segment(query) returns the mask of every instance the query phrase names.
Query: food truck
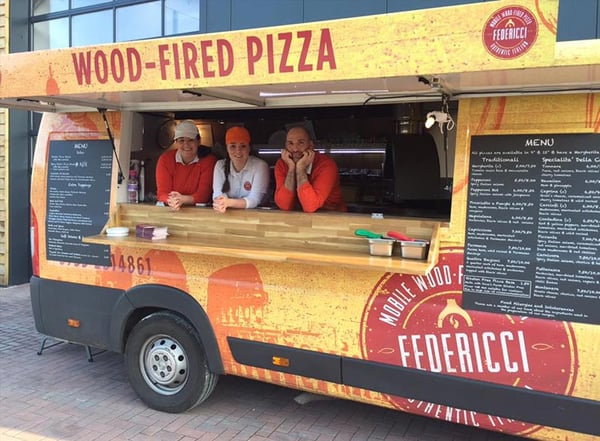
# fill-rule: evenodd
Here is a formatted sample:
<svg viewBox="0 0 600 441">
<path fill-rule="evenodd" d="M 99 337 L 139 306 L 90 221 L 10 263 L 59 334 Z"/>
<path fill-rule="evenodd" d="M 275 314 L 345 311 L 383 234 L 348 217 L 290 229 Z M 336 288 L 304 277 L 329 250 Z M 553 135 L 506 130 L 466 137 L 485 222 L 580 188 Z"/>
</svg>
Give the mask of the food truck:
<svg viewBox="0 0 600 441">
<path fill-rule="evenodd" d="M 600 440 L 600 287 L 600 40 L 556 42 L 557 0 L 500 1 L 295 25 L 7 55 L 0 57 L 0 102 L 4 106 L 44 112 L 37 136 L 31 186 L 32 279 L 31 300 L 37 330 L 47 337 L 124 354 L 130 385 L 148 406 L 165 412 L 184 412 L 208 399 L 220 375 L 233 375 L 539 440 Z M 217 150 L 227 124 L 246 123 L 257 151 L 273 163 L 281 147 L 282 121 L 304 123 L 314 131 L 317 147 L 337 160 L 349 209 L 347 213 L 281 211 L 273 206 L 217 213 L 209 206 L 190 206 L 174 212 L 153 200 L 152 165 L 163 150 L 172 148 L 173 126 L 181 118 L 197 121 L 203 141 Z M 142 167 L 146 173 L 141 202 L 129 203 L 127 192 L 128 169 Z M 366 235 L 385 236 L 394 232 L 415 240 L 393 241 L 388 255 L 375 255 Z M 169 237 L 156 241 L 135 236 L 136 225 L 167 226 Z M 356 130 L 359 136 L 326 134 L 327 126 Z M 366 118 L 390 128 L 360 131 Z"/>
</svg>

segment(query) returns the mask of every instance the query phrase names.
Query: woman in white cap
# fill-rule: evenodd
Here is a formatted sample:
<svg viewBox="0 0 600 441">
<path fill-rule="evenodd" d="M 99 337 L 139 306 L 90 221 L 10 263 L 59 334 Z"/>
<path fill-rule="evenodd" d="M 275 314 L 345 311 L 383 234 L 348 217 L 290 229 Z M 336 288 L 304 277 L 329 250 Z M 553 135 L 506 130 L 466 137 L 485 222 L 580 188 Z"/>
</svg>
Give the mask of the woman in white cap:
<svg viewBox="0 0 600 441">
<path fill-rule="evenodd" d="M 175 210 L 179 210 L 184 205 L 193 205 L 197 203 L 208 203 L 211 199 L 214 167 L 217 159 L 208 147 L 201 146 L 199 132 L 194 121 L 186 120 L 179 123 L 175 129 L 175 144 L 177 148 L 166 151 L 159 158 L 156 169 L 157 199 Z"/>
</svg>

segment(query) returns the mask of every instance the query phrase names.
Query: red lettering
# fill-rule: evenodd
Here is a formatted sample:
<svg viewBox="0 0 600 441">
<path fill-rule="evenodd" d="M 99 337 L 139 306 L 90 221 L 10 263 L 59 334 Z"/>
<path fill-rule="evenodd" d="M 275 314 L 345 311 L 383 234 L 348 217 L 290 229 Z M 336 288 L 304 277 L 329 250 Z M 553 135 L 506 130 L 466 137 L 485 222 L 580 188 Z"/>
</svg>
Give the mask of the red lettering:
<svg viewBox="0 0 600 441">
<path fill-rule="evenodd" d="M 322 29 L 320 42 L 318 56 L 317 66 L 317 70 L 323 70 L 324 63 L 329 63 L 329 68 L 332 70 L 336 69 L 336 63 L 334 51 L 330 31 L 327 27 L 326 29 Z"/>
<path fill-rule="evenodd" d="M 101 51 L 97 51 L 94 57 L 94 65 L 97 79 L 99 83 L 103 84 L 107 82 L 108 78 L 108 71 L 106 55 Z"/>
<path fill-rule="evenodd" d="M 81 85 L 85 82 L 85 84 L 90 84 L 91 80 L 91 51 L 89 51 L 84 54 L 80 52 L 76 54 L 73 52 L 72 57 L 73 65 L 78 84 Z"/>
<path fill-rule="evenodd" d="M 111 53 L 110 62 L 111 60 L 111 70 L 113 74 L 114 79 L 117 83 L 121 83 L 124 79 L 125 76 L 124 61 L 123 57 L 121 53 L 118 49 L 114 49 Z"/>
<path fill-rule="evenodd" d="M 273 73 L 275 72 L 274 61 L 274 54 L 273 35 L 268 33 L 267 38 L 267 51 L 268 71 L 269 73 Z"/>
<path fill-rule="evenodd" d="M 199 74 L 196 65 L 198 57 L 197 50 L 196 46 L 192 43 L 188 42 L 184 42 L 182 45 L 183 55 L 183 59 L 186 79 L 195 78 L 199 78 Z"/>
<path fill-rule="evenodd" d="M 136 49 L 132 48 L 127 48 L 126 52 L 127 56 L 129 75 L 129 80 L 133 82 L 138 81 L 141 77 L 141 57 L 139 53 Z"/>
<path fill-rule="evenodd" d="M 296 34 L 299 38 L 303 39 L 303 43 L 299 61 L 298 66 L 298 71 L 313 71 L 313 64 L 307 64 L 306 62 L 309 51 L 311 39 L 312 39 L 312 31 L 308 31 L 300 31 Z"/>
<path fill-rule="evenodd" d="M 218 39 L 216 43 L 217 47 L 218 58 L 219 76 L 226 76 L 230 75 L 233 70 L 233 64 L 234 58 L 233 49 L 231 44 L 228 40 L 222 39 Z"/>
<path fill-rule="evenodd" d="M 133 273 L 136 272 L 139 276 L 145 275 L 149 276 L 152 275 L 152 263 L 150 258 L 146 257 L 127 255 L 121 255 L 115 256 L 115 254 L 111 254 L 110 257 L 111 263 L 111 267 L 101 267 L 95 266 L 94 269 L 101 269 L 107 271 L 116 271 Z M 86 266 L 85 264 L 81 266 Z"/>
<path fill-rule="evenodd" d="M 284 48 L 283 46 L 281 57 L 279 69 L 280 73 L 293 72 L 293 66 L 287 65 L 287 61 L 290 51 L 291 44 L 292 40 L 292 32 L 287 32 L 278 34 L 278 39 L 284 41 Z"/>
<path fill-rule="evenodd" d="M 96 70 L 96 77 L 100 83 L 106 82 L 111 78 L 118 83 L 122 83 L 125 79 L 127 72 L 129 73 L 128 77 L 130 81 L 137 81 L 141 76 L 141 58 L 139 53 L 133 48 L 127 48 L 124 53 L 118 49 L 113 49 L 110 53 L 110 65 L 108 62 L 107 55 L 100 51 L 97 52 L 94 57 Z"/>
<path fill-rule="evenodd" d="M 161 74 L 161 79 L 166 81 L 167 77 L 166 66 L 170 65 L 171 63 L 169 59 L 168 60 L 165 54 L 166 54 L 168 50 L 168 45 L 158 45 L 159 62 Z"/>
<path fill-rule="evenodd" d="M 248 69 L 248 73 L 253 76 L 255 72 L 254 64 L 262 58 L 263 49 L 262 48 L 262 43 L 258 37 L 249 36 L 247 39 L 247 51 Z"/>
<path fill-rule="evenodd" d="M 180 59 L 179 52 L 179 47 L 177 44 L 173 44 L 173 57 L 175 61 L 174 66 L 175 74 L 175 78 L 177 79 L 181 79 L 181 70 L 179 60 Z"/>
<path fill-rule="evenodd" d="M 212 41 L 208 40 L 204 40 L 200 42 L 201 55 L 202 59 L 203 73 L 205 78 L 215 77 L 215 72 L 209 68 L 209 64 L 213 62 L 214 57 L 208 54 L 208 50 L 212 45 Z"/>
<path fill-rule="evenodd" d="M 266 71 L 270 74 L 276 73 L 305 72 L 328 68 L 333 70 L 337 68 L 334 49 L 330 30 L 326 28 L 320 31 L 319 48 L 311 53 L 311 45 L 314 33 L 310 30 L 299 31 L 295 34 L 288 32 L 283 32 L 276 35 L 272 34 L 266 34 L 264 43 L 259 37 L 253 36 L 247 37 L 247 48 L 248 70 L 251 75 L 256 72 L 258 62 L 266 56 Z M 316 63 L 311 62 L 311 55 L 318 57 Z M 266 50 L 262 45 L 265 44 Z M 298 40 L 297 44 L 294 39 Z"/>
</svg>

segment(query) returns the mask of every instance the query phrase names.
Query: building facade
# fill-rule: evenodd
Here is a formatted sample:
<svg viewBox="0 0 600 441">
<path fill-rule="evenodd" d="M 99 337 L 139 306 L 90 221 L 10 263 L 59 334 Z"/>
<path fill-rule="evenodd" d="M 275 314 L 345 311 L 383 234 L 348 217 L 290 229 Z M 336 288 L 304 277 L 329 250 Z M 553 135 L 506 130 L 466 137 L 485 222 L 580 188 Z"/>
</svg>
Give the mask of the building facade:
<svg viewBox="0 0 600 441">
<path fill-rule="evenodd" d="M 7 221 L 8 197 L 7 174 L 7 161 L 8 157 L 7 140 L 7 127 L 6 123 L 8 115 L 8 110 L 4 109 L 0 109 L 0 279 L 5 286 L 8 280 L 7 275 L 7 235 L 8 225 Z M 8 49 L 7 32 L 8 20 L 5 0 L 0 0 L 0 53 L 7 53 Z"/>
</svg>

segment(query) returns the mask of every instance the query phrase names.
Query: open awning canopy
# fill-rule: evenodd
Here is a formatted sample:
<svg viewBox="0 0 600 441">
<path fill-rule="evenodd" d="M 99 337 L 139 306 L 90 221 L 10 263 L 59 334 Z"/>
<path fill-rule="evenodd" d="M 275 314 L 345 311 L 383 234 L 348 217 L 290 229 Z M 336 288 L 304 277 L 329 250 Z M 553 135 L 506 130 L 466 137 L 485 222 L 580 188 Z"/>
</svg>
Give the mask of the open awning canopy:
<svg viewBox="0 0 600 441">
<path fill-rule="evenodd" d="M 324 105 L 351 105 L 439 100 L 443 93 L 453 99 L 482 96 L 600 91 L 600 40 L 556 43 L 558 0 L 521 0 L 488 2 L 407 12 L 213 34 L 205 34 L 56 50 L 0 55 L 0 106 L 40 111 L 64 112 L 98 108 L 139 111 L 180 111 L 222 109 L 273 108 Z"/>
</svg>

